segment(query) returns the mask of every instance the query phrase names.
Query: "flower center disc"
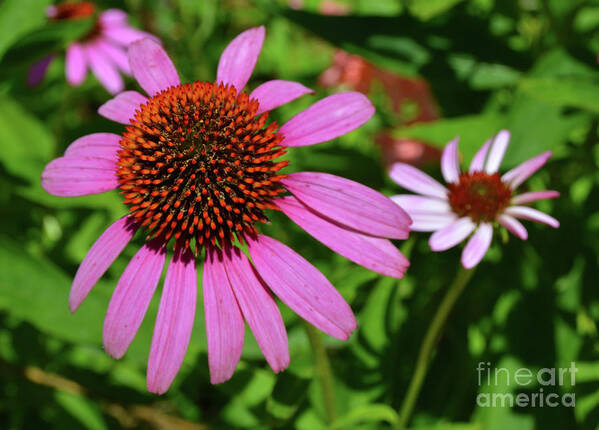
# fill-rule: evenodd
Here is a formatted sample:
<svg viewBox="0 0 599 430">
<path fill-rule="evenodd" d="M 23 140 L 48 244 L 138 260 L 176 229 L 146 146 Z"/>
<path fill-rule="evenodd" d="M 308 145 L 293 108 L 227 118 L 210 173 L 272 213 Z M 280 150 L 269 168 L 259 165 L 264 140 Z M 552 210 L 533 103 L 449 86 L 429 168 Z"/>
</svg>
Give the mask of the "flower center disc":
<svg viewBox="0 0 599 430">
<path fill-rule="evenodd" d="M 248 97 L 246 93 L 238 94 L 234 87 L 202 82 L 196 82 L 166 89 L 141 106 L 123 135 L 119 155 L 117 176 L 131 215 L 149 231 L 147 239 L 160 238 L 166 243 L 174 236 L 175 246 L 190 248 L 195 241 L 195 255 L 208 243 L 221 245 L 243 239 L 243 234 L 256 235 L 255 221 L 268 222 L 263 209 L 278 209 L 271 200 L 284 191 L 277 182 L 285 176 L 276 173 L 287 165 L 287 161 L 276 162 L 272 161 L 286 152 L 280 145 L 283 136 L 275 132 L 278 126 L 275 122 L 265 127 L 268 112 L 257 116 L 258 102 Z"/>
<path fill-rule="evenodd" d="M 509 204 L 512 194 L 512 192 L 508 185 L 502 182 L 499 174 L 497 173 L 491 175 L 484 172 L 462 173 L 458 183 L 452 183 L 448 184 L 449 194 L 449 202 L 453 211 L 460 216 L 469 216 L 474 222 L 478 222 L 482 221 L 486 222 L 494 220 L 499 213 Z"/>
<path fill-rule="evenodd" d="M 52 19 L 56 21 L 67 20 L 76 20 L 85 19 L 93 16 L 96 11 L 96 6 L 91 2 L 81 2 L 77 3 L 64 3 L 54 6 L 54 11 L 52 17 Z M 99 35 L 102 30 L 101 25 L 98 19 L 96 18 L 90 31 L 79 40 L 86 41 L 93 39 Z"/>
</svg>

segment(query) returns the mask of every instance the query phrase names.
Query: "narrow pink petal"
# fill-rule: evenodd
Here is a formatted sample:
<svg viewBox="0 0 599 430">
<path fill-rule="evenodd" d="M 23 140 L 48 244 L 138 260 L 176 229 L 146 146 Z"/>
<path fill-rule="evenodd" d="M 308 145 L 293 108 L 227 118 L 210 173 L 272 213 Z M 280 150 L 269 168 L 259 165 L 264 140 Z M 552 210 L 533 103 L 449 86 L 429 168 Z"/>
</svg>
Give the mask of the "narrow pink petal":
<svg viewBox="0 0 599 430">
<path fill-rule="evenodd" d="M 116 94 L 124 89 L 124 83 L 123 79 L 117 70 L 115 65 L 107 58 L 105 56 L 102 51 L 97 48 L 95 44 L 90 44 L 85 47 L 86 57 L 92 72 L 105 89 L 112 94 Z"/>
<path fill-rule="evenodd" d="M 127 25 L 127 14 L 123 11 L 119 9 L 107 9 L 99 14 L 98 19 L 102 26 L 102 28 L 111 27 L 121 27 Z"/>
<path fill-rule="evenodd" d="M 102 116 L 113 121 L 123 124 L 129 124 L 134 117 L 137 110 L 149 100 L 146 97 L 136 91 L 124 91 L 105 103 L 98 109 L 98 113 Z"/>
<path fill-rule="evenodd" d="M 162 47 L 154 40 L 147 38 L 132 43 L 129 47 L 128 55 L 133 75 L 139 84 L 149 96 L 153 96 L 164 90 L 174 86 L 180 85 L 180 80 L 174 65 Z"/>
<path fill-rule="evenodd" d="M 433 178 L 420 170 L 408 164 L 398 162 L 393 164 L 389 173 L 389 175 L 393 181 L 404 188 L 419 194 L 438 198 L 443 200 L 447 200 L 447 189 Z"/>
<path fill-rule="evenodd" d="M 510 215 L 517 218 L 533 221 L 544 224 L 550 226 L 557 229 L 560 225 L 559 221 L 549 215 L 535 209 L 525 206 L 510 206 L 505 210 L 505 214 Z"/>
<path fill-rule="evenodd" d="M 115 260 L 129 242 L 135 233 L 138 227 L 126 216 L 117 221 L 107 228 L 92 246 L 83 260 L 78 269 L 73 281 L 69 296 L 69 308 L 71 312 L 75 311 L 86 297 L 97 282 Z"/>
<path fill-rule="evenodd" d="M 58 158 L 47 164 L 41 176 L 41 183 L 43 188 L 50 194 L 63 197 L 70 197 L 101 193 L 117 188 L 119 184 L 116 174 L 116 161 L 89 157 L 75 157 L 67 156 Z"/>
<path fill-rule="evenodd" d="M 279 372 L 287 368 L 289 364 L 289 356 L 287 336 L 284 324 L 279 310 L 273 298 L 262 281 L 257 275 L 248 258 L 236 248 L 231 248 L 229 255 L 225 255 L 224 268 L 242 313 L 250 328 L 264 356 L 275 373 Z"/>
<path fill-rule="evenodd" d="M 485 164 L 485 171 L 490 174 L 492 174 L 497 172 L 502 161 L 510 139 L 510 132 L 506 130 L 501 130 L 494 138 L 492 143 L 490 147 L 488 157 Z"/>
<path fill-rule="evenodd" d="M 111 133 L 94 133 L 77 139 L 69 145 L 65 151 L 65 156 L 72 158 L 84 158 L 88 157 L 97 158 L 102 158 L 108 160 L 117 160 L 118 156 L 117 151 L 121 148 L 120 144 L 121 136 Z"/>
<path fill-rule="evenodd" d="M 325 173 L 311 172 L 299 172 L 290 174 L 280 182 L 304 204 L 325 217 L 335 222 L 369 235 L 399 239 L 406 239 L 409 235 L 409 227 L 411 220 L 404 210 L 384 195 L 368 187 L 353 181 L 337 176 Z"/>
<path fill-rule="evenodd" d="M 527 192 L 516 196 L 512 198 L 512 204 L 518 205 L 532 202 L 541 200 L 558 198 L 561 194 L 559 192 L 550 190 L 544 190 L 546 191 Z"/>
<path fill-rule="evenodd" d="M 502 177 L 502 181 L 509 183 L 512 189 L 516 189 L 521 184 L 525 181 L 544 165 L 552 155 L 552 151 L 547 151 L 521 163 L 521 164 L 505 173 Z"/>
<path fill-rule="evenodd" d="M 515 218 L 509 215 L 502 214 L 497 217 L 497 221 L 509 231 L 517 237 L 523 240 L 527 240 L 528 234 L 526 228 Z"/>
<path fill-rule="evenodd" d="M 162 394 L 167 391 L 179 370 L 183 362 L 189 343 L 194 321 L 196 308 L 197 282 L 196 264 L 194 256 L 187 250 L 179 248 L 175 253 L 167 271 L 158 312 L 148 361 L 147 378 L 147 385 L 148 391 L 157 394 Z"/>
<path fill-rule="evenodd" d="M 29 68 L 27 80 L 27 84 L 31 86 L 36 86 L 42 81 L 45 76 L 48 67 L 54 58 L 54 54 L 49 54 L 36 62 Z"/>
<path fill-rule="evenodd" d="M 208 350 L 208 359 L 210 371 L 210 379 L 212 384 L 218 384 L 230 380 L 241 357 L 244 340 L 244 321 L 230 282 L 225 270 L 224 264 L 230 264 L 229 260 L 223 260 L 223 255 L 219 250 L 207 249 L 203 272 L 203 281 L 202 285 L 207 338 Z"/>
<path fill-rule="evenodd" d="M 117 359 L 123 356 L 136 334 L 142 322 L 156 288 L 162 272 L 165 261 L 166 252 L 164 247 L 158 247 L 156 243 L 149 243 L 144 245 L 136 254 L 129 263 L 118 282 L 109 304 L 104 323 L 103 332 L 103 345 L 108 354 Z"/>
<path fill-rule="evenodd" d="M 252 99 L 257 99 L 259 103 L 258 114 L 269 111 L 294 100 L 304 95 L 314 93 L 314 91 L 297 82 L 280 80 L 272 80 L 264 83 L 257 87 L 249 96 Z"/>
<path fill-rule="evenodd" d="M 99 38 L 95 43 L 95 47 L 104 54 L 104 56 L 117 66 L 121 71 L 127 75 L 131 75 L 131 71 L 129 62 L 125 47 L 117 46 L 111 42 L 108 38 Z"/>
<path fill-rule="evenodd" d="M 348 133 L 359 127 L 368 121 L 374 113 L 375 109 L 369 99 L 361 93 L 353 92 L 346 92 L 326 97 L 296 115 L 284 124 L 279 131 L 284 137 L 282 144 L 287 147 L 307 146 L 328 141 Z"/>
<path fill-rule="evenodd" d="M 125 47 L 128 47 L 132 43 L 147 38 L 154 40 L 158 43 L 161 41 L 152 34 L 138 30 L 128 25 L 123 26 L 119 25 L 113 25 L 102 29 L 102 36 L 109 38 L 113 42 Z"/>
<path fill-rule="evenodd" d="M 431 213 L 417 213 L 411 215 L 413 223 L 410 227 L 411 231 L 427 232 L 440 230 L 458 219 L 457 215 L 453 213 L 445 213 L 441 214 Z"/>
<path fill-rule="evenodd" d="M 265 36 L 265 30 L 264 26 L 260 26 L 245 31 L 240 34 L 230 42 L 223 52 L 220 58 L 217 71 L 217 83 L 221 83 L 231 85 L 241 92 L 247 83 L 253 71 L 262 48 Z"/>
<path fill-rule="evenodd" d="M 448 143 L 445 148 L 442 154 L 441 161 L 441 167 L 442 173 L 444 178 L 447 183 L 455 183 L 459 182 L 460 171 L 459 162 L 458 146 L 459 138 L 456 138 Z"/>
<path fill-rule="evenodd" d="M 402 278 L 409 265 L 408 261 L 389 240 L 368 235 L 344 228 L 338 224 L 324 219 L 292 196 L 278 198 L 275 202 L 288 217 L 315 238 L 334 251 L 354 262 L 378 273 L 397 278 Z"/>
<path fill-rule="evenodd" d="M 81 44 L 74 42 L 66 49 L 65 66 L 65 73 L 67 82 L 73 86 L 78 86 L 82 84 L 87 75 L 87 62 L 84 49 Z"/>
<path fill-rule="evenodd" d="M 444 251 L 457 245 L 472 233 L 476 226 L 468 217 L 463 217 L 432 234 L 429 240 L 429 244 L 432 250 L 437 252 L 440 251 Z"/>
<path fill-rule="evenodd" d="M 489 148 L 494 138 L 491 138 L 480 148 L 471 161 L 470 167 L 469 168 L 469 172 L 472 173 L 478 171 L 483 171 L 485 162 Z"/>
<path fill-rule="evenodd" d="M 451 208 L 447 200 L 410 194 L 403 194 L 399 195 L 395 195 L 390 197 L 391 200 L 401 207 L 411 216 L 417 213 L 447 214 L 451 213 Z"/>
<path fill-rule="evenodd" d="M 493 228 L 491 224 L 487 223 L 481 223 L 467 243 L 462 253 L 461 260 L 462 265 L 467 269 L 470 269 L 477 265 L 482 259 L 489 248 L 492 240 L 493 232 Z"/>
<path fill-rule="evenodd" d="M 297 253 L 285 245 L 267 236 L 259 235 L 256 240 L 248 241 L 249 250 L 253 263 L 261 277 L 275 294 L 286 304 L 300 316 L 324 332 L 338 339 L 347 340 L 349 336 L 357 326 L 354 315 L 349 305 L 321 272 Z"/>
</svg>

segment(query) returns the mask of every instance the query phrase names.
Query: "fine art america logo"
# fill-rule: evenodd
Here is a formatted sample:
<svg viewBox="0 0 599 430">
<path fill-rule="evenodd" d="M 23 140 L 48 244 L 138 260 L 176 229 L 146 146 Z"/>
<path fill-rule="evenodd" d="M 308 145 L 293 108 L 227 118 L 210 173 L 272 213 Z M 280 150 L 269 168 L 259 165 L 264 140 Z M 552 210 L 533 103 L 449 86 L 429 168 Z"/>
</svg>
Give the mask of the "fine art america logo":
<svg viewBox="0 0 599 430">
<path fill-rule="evenodd" d="M 489 386 L 507 386 L 505 392 L 481 393 L 477 394 L 477 405 L 481 407 L 568 407 L 573 408 L 575 404 L 575 394 L 568 392 L 560 392 L 575 385 L 577 369 L 573 361 L 568 368 L 542 368 L 537 371 L 526 368 L 511 369 L 500 367 L 492 368 L 490 362 L 479 362 L 476 369 L 478 376 L 478 383 L 479 387 L 484 385 Z M 562 387 L 558 389 L 552 387 Z"/>
</svg>

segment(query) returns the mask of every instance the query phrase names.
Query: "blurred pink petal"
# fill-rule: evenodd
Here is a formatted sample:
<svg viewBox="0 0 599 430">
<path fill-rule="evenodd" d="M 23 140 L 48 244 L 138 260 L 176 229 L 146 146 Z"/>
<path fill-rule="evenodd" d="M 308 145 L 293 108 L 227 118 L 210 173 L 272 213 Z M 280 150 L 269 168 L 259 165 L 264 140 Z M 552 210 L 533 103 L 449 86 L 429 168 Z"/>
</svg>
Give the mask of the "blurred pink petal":
<svg viewBox="0 0 599 430">
<path fill-rule="evenodd" d="M 528 234 L 526 228 L 515 218 L 509 215 L 503 214 L 498 216 L 497 221 L 509 231 L 517 237 L 523 240 L 527 240 Z"/>
<path fill-rule="evenodd" d="M 502 161 L 506 150 L 510 140 L 510 132 L 506 130 L 501 130 L 494 138 L 492 142 L 489 150 L 488 157 L 485 164 L 485 171 L 490 174 L 492 174 L 497 172 Z"/>
<path fill-rule="evenodd" d="M 460 243 L 473 232 L 476 226 L 468 217 L 464 217 L 457 220 L 445 227 L 434 232 L 429 239 L 429 245 L 434 252 L 444 251 L 453 247 Z"/>
<path fill-rule="evenodd" d="M 240 34 L 226 47 L 221 56 L 218 65 L 216 82 L 231 85 L 241 92 L 247 83 L 253 71 L 262 48 L 265 36 L 265 30 L 264 26 L 260 26 L 245 31 Z"/>
<path fill-rule="evenodd" d="M 461 260 L 462 265 L 467 269 L 470 269 L 477 265 L 482 259 L 489 248 L 492 240 L 493 232 L 493 228 L 491 224 L 487 223 L 481 223 L 467 243 L 462 253 Z"/>
<path fill-rule="evenodd" d="M 552 151 L 547 151 L 526 161 L 505 173 L 502 177 L 502 181 L 509 183 L 512 189 L 516 189 L 521 184 L 525 181 L 543 166 L 552 155 Z"/>
<path fill-rule="evenodd" d="M 87 61 L 85 51 L 81 44 L 74 42 L 67 48 L 65 62 L 65 73 L 67 82 L 74 86 L 78 86 L 82 84 L 87 75 Z"/>
<path fill-rule="evenodd" d="M 458 146 L 459 138 L 456 138 L 447 144 L 442 154 L 441 163 L 441 170 L 444 178 L 447 183 L 455 183 L 459 182 L 460 172 L 459 161 Z"/>
<path fill-rule="evenodd" d="M 512 204 L 518 205 L 532 202 L 541 200 L 558 198 L 561 194 L 559 192 L 550 190 L 544 191 L 528 192 L 515 196 L 512 200 Z"/>
<path fill-rule="evenodd" d="M 469 173 L 479 172 L 484 170 L 485 161 L 487 156 L 488 151 L 490 146 L 493 141 L 493 138 L 491 138 L 480 148 L 474 156 L 471 162 L 469 169 Z"/>
<path fill-rule="evenodd" d="M 105 89 L 112 94 L 116 94 L 124 89 L 124 83 L 123 79 L 117 70 L 115 65 L 93 45 L 89 45 L 85 47 L 86 57 L 92 72 Z"/>
<path fill-rule="evenodd" d="M 131 71 L 128 57 L 125 49 L 121 47 L 118 47 L 103 38 L 98 38 L 94 43 L 94 47 L 98 50 L 108 59 L 115 65 L 119 68 L 121 72 L 127 75 L 131 75 Z"/>
<path fill-rule="evenodd" d="M 250 99 L 257 99 L 259 102 L 259 107 L 256 114 L 260 114 L 264 112 L 269 111 L 283 105 L 304 95 L 314 93 L 314 91 L 297 82 L 278 80 L 272 80 L 264 83 L 257 87 L 250 95 Z"/>
<path fill-rule="evenodd" d="M 389 173 L 390 178 L 399 185 L 408 190 L 421 194 L 445 200 L 447 199 L 447 189 L 437 181 L 422 171 L 408 164 L 398 162 L 393 165 Z"/>
<path fill-rule="evenodd" d="M 533 221 L 547 225 L 554 228 L 558 228 L 560 224 L 557 220 L 549 215 L 535 209 L 525 206 L 510 206 L 505 210 L 505 214 L 510 215 L 514 217 L 523 219 Z"/>
</svg>

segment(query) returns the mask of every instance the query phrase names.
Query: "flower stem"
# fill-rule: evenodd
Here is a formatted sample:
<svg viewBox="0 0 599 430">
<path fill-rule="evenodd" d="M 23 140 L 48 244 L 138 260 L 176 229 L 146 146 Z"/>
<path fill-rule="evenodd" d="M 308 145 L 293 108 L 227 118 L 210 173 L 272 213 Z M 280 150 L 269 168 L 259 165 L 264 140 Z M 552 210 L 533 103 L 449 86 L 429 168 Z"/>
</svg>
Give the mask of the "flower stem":
<svg viewBox="0 0 599 430">
<path fill-rule="evenodd" d="M 448 316 L 457 300 L 474 273 L 474 269 L 467 270 L 460 265 L 458 272 L 453 282 L 448 289 L 426 333 L 418 355 L 416 366 L 405 397 L 401 406 L 397 428 L 400 429 L 405 429 L 409 421 L 423 384 L 434 348 Z"/>
<path fill-rule="evenodd" d="M 324 403 L 328 424 L 331 425 L 336 421 L 335 402 L 334 387 L 334 379 L 327 353 L 318 331 L 310 324 L 304 321 L 304 327 L 314 354 L 317 375 L 322 389 Z"/>
</svg>

